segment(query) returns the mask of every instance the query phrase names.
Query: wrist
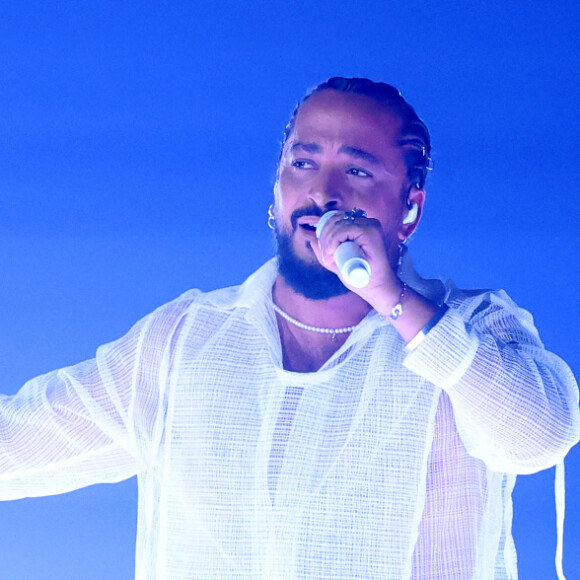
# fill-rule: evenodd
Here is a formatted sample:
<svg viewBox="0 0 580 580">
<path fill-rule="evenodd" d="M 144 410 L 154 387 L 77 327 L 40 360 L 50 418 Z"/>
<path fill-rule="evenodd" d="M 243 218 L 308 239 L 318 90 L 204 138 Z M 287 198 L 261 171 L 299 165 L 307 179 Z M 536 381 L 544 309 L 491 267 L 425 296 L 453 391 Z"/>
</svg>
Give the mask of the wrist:
<svg viewBox="0 0 580 580">
<path fill-rule="evenodd" d="M 388 320 L 401 336 L 406 343 L 412 340 L 429 322 L 437 313 L 438 309 L 437 305 L 415 291 L 411 287 L 404 285 L 401 281 L 398 287 L 388 295 L 384 294 L 381 301 L 381 308 L 374 307 L 382 316 Z"/>
<path fill-rule="evenodd" d="M 382 316 L 390 320 L 395 320 L 403 314 L 405 304 L 410 290 L 406 283 L 405 283 L 396 278 L 396 282 L 391 286 L 387 287 L 383 287 L 380 291 L 376 293 L 377 297 L 371 304 L 376 311 Z"/>
<path fill-rule="evenodd" d="M 406 292 L 408 288 L 407 284 L 404 281 L 401 286 L 400 292 L 397 300 L 395 304 L 392 308 L 389 317 L 392 321 L 397 320 L 403 315 L 404 309 L 403 304 Z"/>
</svg>

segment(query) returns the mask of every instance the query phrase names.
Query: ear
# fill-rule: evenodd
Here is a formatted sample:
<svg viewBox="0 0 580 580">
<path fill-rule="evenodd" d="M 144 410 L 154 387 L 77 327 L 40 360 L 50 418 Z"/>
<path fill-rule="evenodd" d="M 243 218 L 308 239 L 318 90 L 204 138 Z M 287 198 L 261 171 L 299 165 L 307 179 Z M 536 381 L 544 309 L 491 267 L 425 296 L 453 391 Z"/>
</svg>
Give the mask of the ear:
<svg viewBox="0 0 580 580">
<path fill-rule="evenodd" d="M 423 207 L 425 202 L 426 196 L 425 190 L 416 186 L 412 186 L 408 193 L 406 206 L 403 212 L 401 226 L 399 232 L 399 239 L 403 242 L 412 236 L 416 229 L 422 216 Z"/>
</svg>

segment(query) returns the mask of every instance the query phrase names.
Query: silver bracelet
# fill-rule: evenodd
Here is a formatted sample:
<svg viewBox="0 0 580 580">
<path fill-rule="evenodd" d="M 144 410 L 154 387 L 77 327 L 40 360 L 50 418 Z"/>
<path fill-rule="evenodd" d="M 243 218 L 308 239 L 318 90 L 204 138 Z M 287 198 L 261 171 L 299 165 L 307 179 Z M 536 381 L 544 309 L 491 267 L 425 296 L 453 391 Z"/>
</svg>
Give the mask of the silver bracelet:
<svg viewBox="0 0 580 580">
<path fill-rule="evenodd" d="M 408 286 L 405 282 L 403 282 L 400 294 L 397 302 L 391 311 L 390 318 L 392 320 L 398 320 L 403 313 L 403 308 L 402 301 L 406 290 Z"/>
</svg>

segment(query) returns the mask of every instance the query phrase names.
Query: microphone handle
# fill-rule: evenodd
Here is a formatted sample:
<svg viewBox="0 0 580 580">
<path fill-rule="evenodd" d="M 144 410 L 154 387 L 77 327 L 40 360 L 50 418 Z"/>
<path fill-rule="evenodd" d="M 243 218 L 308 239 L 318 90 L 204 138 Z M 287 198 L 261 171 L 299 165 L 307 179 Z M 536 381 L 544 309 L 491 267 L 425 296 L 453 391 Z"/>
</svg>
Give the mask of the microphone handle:
<svg viewBox="0 0 580 580">
<path fill-rule="evenodd" d="M 362 288 L 369 284 L 371 272 L 370 264 L 366 259 L 359 245 L 352 241 L 345 241 L 338 246 L 333 255 L 334 260 L 341 273 L 342 278 L 349 284 L 357 288 Z"/>
</svg>

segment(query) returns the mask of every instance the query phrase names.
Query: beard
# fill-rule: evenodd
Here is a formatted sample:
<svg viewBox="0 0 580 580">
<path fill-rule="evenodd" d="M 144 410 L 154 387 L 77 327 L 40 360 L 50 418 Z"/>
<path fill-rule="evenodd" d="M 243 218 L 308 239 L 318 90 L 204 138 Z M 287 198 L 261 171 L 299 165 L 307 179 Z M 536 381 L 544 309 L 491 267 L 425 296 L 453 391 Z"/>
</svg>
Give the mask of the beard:
<svg viewBox="0 0 580 580">
<path fill-rule="evenodd" d="M 309 263 L 298 256 L 294 249 L 291 236 L 276 227 L 276 240 L 277 246 L 278 268 L 280 274 L 288 286 L 296 292 L 309 299 L 316 300 L 325 300 L 351 292 L 342 282 L 338 276 L 325 268 L 317 262 Z"/>
</svg>

